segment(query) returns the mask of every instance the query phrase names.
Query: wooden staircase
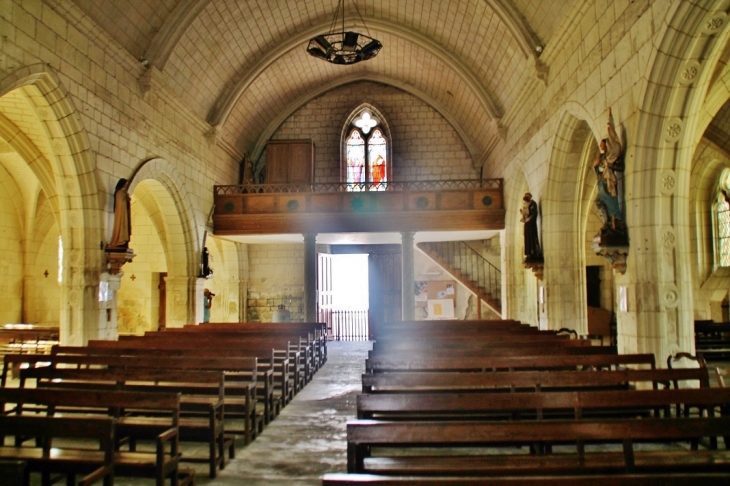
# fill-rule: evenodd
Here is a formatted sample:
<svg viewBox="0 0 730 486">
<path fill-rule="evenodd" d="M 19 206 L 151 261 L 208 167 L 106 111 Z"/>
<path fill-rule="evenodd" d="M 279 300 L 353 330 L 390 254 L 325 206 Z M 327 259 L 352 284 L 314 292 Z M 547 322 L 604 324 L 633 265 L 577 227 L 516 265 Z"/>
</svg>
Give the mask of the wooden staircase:
<svg viewBox="0 0 730 486">
<path fill-rule="evenodd" d="M 501 271 L 490 263 L 466 242 L 460 241 L 450 241 L 446 242 L 418 242 L 417 247 L 470 290 L 495 313 L 501 316 Z"/>
</svg>

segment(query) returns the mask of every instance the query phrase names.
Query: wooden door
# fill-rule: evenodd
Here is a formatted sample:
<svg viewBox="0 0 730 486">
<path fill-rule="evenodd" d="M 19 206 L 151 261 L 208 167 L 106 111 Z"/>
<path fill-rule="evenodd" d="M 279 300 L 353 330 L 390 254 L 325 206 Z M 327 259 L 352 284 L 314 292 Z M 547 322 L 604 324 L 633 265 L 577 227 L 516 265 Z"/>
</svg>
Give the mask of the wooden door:
<svg viewBox="0 0 730 486">
<path fill-rule="evenodd" d="M 266 151 L 266 184 L 309 184 L 313 183 L 314 165 L 314 146 L 312 140 L 278 140 L 267 142 Z"/>
<path fill-rule="evenodd" d="M 332 335 L 332 313 L 333 295 L 332 272 L 332 255 L 328 254 L 318 253 L 317 278 L 317 286 L 318 296 L 317 300 L 318 308 L 318 321 L 327 323 L 328 335 Z"/>
<path fill-rule="evenodd" d="M 377 330 L 385 323 L 402 320 L 402 280 L 401 257 L 400 253 L 370 253 L 369 258 L 369 333 L 370 339 L 377 337 Z"/>
</svg>

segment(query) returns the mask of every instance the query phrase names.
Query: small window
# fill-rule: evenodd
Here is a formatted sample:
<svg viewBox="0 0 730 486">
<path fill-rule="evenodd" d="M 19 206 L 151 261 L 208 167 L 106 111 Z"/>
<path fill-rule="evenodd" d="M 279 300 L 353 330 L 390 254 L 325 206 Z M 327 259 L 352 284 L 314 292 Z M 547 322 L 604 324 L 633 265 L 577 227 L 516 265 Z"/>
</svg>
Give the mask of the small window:
<svg viewBox="0 0 730 486">
<path fill-rule="evenodd" d="M 348 190 L 353 191 L 373 190 L 380 191 L 385 190 L 388 180 L 389 169 L 388 144 L 386 136 L 380 126 L 380 121 L 372 116 L 368 110 L 362 110 L 359 115 L 352 121 L 346 143 L 345 151 L 346 157 L 346 181 L 348 185 Z"/>
</svg>

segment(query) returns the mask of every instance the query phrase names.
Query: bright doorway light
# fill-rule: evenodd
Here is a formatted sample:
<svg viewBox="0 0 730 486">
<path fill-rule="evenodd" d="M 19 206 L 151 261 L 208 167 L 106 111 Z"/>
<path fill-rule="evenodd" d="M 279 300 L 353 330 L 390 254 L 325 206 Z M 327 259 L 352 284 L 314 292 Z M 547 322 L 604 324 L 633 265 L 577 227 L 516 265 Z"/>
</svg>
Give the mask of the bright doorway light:
<svg viewBox="0 0 730 486">
<path fill-rule="evenodd" d="M 363 254 L 332 255 L 332 272 L 333 308 L 339 310 L 366 310 L 369 308 L 368 281 L 368 255 Z"/>
</svg>

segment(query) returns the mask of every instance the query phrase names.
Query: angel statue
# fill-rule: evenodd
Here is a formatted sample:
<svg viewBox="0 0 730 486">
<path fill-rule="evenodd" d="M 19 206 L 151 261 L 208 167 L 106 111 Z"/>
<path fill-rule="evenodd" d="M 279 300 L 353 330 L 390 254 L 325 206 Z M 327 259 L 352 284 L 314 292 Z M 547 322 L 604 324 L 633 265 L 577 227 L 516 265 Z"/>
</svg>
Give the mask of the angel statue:
<svg viewBox="0 0 730 486">
<path fill-rule="evenodd" d="M 599 234 L 602 240 L 609 239 L 622 241 L 626 239 L 626 227 L 620 207 L 618 193 L 618 172 L 623 172 L 625 168 L 623 149 L 615 128 L 611 110 L 609 107 L 607 125 L 608 137 L 600 141 L 600 153 L 594 162 L 594 170 L 597 177 L 598 193 L 595 203 L 603 220 L 603 225 Z"/>
</svg>

